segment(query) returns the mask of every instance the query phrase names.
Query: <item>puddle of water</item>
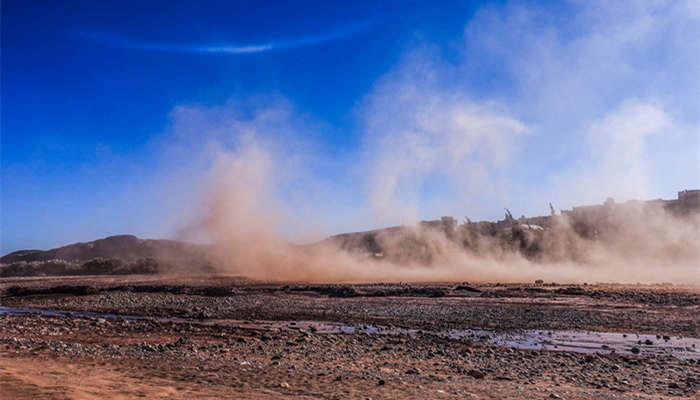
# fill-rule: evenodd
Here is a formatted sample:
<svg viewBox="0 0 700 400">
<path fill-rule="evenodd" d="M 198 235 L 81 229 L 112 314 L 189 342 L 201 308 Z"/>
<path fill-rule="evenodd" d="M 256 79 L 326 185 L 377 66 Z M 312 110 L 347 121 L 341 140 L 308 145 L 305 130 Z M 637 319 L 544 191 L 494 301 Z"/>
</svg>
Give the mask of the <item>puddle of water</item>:
<svg viewBox="0 0 700 400">
<path fill-rule="evenodd" d="M 315 322 L 310 325 L 315 327 L 317 332 L 324 333 L 331 333 L 403 335 L 415 336 L 421 334 L 432 335 L 460 340 L 464 339 L 496 346 L 512 347 L 522 349 L 564 351 L 582 353 L 602 353 L 635 354 L 635 349 L 639 349 L 639 354 L 650 355 L 670 355 L 678 358 L 689 359 L 700 359 L 700 339 L 674 336 L 666 339 L 648 334 L 640 334 L 563 330 L 559 331 L 533 330 L 499 331 L 480 329 L 473 329 L 438 331 L 428 331 L 413 329 L 389 328 L 373 326 L 360 326 L 356 327 L 340 324 Z"/>
<path fill-rule="evenodd" d="M 668 337 L 664 339 L 655 335 L 581 331 L 559 331 L 523 330 L 523 331 L 488 333 L 483 337 L 485 331 L 481 331 L 483 341 L 489 344 L 526 349 L 535 349 L 589 353 L 600 353 L 604 354 L 613 353 L 624 354 L 669 355 L 686 359 L 690 358 L 695 359 L 700 358 L 700 339 L 681 337 Z M 480 333 L 463 331 L 449 331 L 448 336 L 453 338 L 474 337 Z"/>
<path fill-rule="evenodd" d="M 313 321 L 247 321 L 227 319 L 209 319 L 201 320 L 172 317 L 150 317 L 90 312 L 8 307 L 0 306 L 0 315 L 20 315 L 35 314 L 44 316 L 75 317 L 133 320 L 153 320 L 161 322 L 186 323 L 205 325 L 233 326 L 248 329 L 271 330 L 292 330 L 312 332 L 323 334 L 367 334 L 416 336 L 422 334 L 461 340 L 477 341 L 485 344 L 523 349 L 562 351 L 582 353 L 621 354 L 668 355 L 683 359 L 700 359 L 700 339 L 684 337 L 659 337 L 655 335 L 583 331 L 559 331 L 533 330 L 499 331 L 476 329 L 433 331 L 366 325 L 351 325 L 333 322 Z"/>
<path fill-rule="evenodd" d="M 136 316 L 132 316 L 104 313 L 57 310 L 28 308 L 0 306 L 0 315 L 18 315 L 35 314 L 45 316 L 59 316 L 64 317 L 69 316 L 93 318 L 97 318 L 114 319 L 119 318 L 127 320 L 136 320 L 145 319 L 148 317 Z"/>
</svg>

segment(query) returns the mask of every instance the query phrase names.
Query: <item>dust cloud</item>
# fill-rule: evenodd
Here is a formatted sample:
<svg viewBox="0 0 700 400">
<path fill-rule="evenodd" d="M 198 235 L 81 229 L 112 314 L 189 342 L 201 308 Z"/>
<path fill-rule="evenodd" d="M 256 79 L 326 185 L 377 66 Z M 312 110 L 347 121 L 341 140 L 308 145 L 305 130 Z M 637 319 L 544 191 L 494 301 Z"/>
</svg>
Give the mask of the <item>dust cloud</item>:
<svg viewBox="0 0 700 400">
<path fill-rule="evenodd" d="M 544 229 L 521 229 L 530 225 L 513 221 L 488 225 L 468 224 L 456 225 L 447 229 L 418 224 L 378 231 L 371 235 L 372 245 L 367 246 L 367 234 L 342 235 L 313 243 L 296 244 L 284 234 L 286 214 L 294 213 L 276 193 L 278 170 L 284 167 L 274 155 L 255 140 L 249 140 L 235 152 L 219 152 L 211 171 L 201 208 L 187 229 L 202 234 L 212 243 L 211 261 L 219 272 L 272 281 L 350 282 L 475 281 L 523 282 L 538 279 L 561 282 L 654 282 L 699 283 L 700 239 L 700 220 L 697 214 L 677 216 L 666 211 L 660 203 L 631 203 L 619 204 L 601 214 L 583 219 L 567 215 L 553 215 Z"/>
<path fill-rule="evenodd" d="M 695 76 L 682 71 L 668 75 L 669 64 L 697 71 L 697 52 L 686 46 L 689 25 L 696 29 L 697 14 L 680 1 L 664 19 L 647 7 L 626 7 L 624 12 L 599 13 L 604 7 L 585 8 L 574 26 L 589 26 L 575 35 L 544 25 L 548 35 L 542 36 L 542 20 L 516 6 L 482 11 L 466 26 L 463 46 L 450 57 L 428 43 L 409 50 L 356 105 L 357 124 L 347 133 L 360 141 L 341 146 L 344 154 L 325 152 L 321 136 L 334 129 L 310 122 L 288 102 L 257 101 L 252 112 L 228 112 L 226 108 L 181 107 L 174 115 L 174 131 L 189 139 L 186 154 L 203 139 L 221 144 L 213 156 L 202 193 L 187 210 L 187 233 L 213 244 L 212 262 L 221 272 L 271 280 L 340 281 L 528 281 L 538 279 L 562 282 L 670 282 L 700 284 L 700 222 L 697 212 L 672 212 L 660 202 L 615 203 L 589 215 L 562 212 L 543 220 L 508 220 L 490 224 L 466 223 L 437 229 L 419 222 L 442 215 L 499 217 L 504 206 L 532 216 L 549 213 L 548 201 L 559 208 L 602 203 L 606 197 L 646 200 L 674 190 L 694 189 L 698 181 L 698 127 L 693 105 L 697 103 L 696 80 L 684 79 L 671 85 L 655 85 L 671 76 Z M 471 82 L 478 55 L 501 58 L 516 90 L 512 95 L 485 97 L 481 82 Z M 647 65 L 640 59 L 660 37 L 677 44 L 662 58 L 655 52 Z M 393 226 L 400 228 L 322 239 L 323 234 Z M 249 139 L 230 145 L 242 135 Z"/>
</svg>

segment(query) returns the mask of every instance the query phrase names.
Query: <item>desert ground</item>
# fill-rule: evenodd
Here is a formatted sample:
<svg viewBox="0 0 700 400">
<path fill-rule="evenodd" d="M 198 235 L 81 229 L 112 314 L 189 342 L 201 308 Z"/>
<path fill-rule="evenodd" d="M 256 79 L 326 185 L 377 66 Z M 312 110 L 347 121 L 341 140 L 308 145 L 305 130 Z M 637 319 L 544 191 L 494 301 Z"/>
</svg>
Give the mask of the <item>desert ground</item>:
<svg viewBox="0 0 700 400">
<path fill-rule="evenodd" d="M 206 276 L 125 275 L 105 276 L 5 278 L 1 279 L 0 352 L 0 396 L 4 399 L 201 398 L 268 399 L 276 398 L 323 399 L 385 399 L 389 398 L 470 399 L 629 399 L 696 398 L 700 379 L 700 288 L 687 286 L 601 284 L 569 285 L 546 282 L 515 284 L 491 283 L 435 283 L 333 284 L 265 283 L 234 277 Z"/>
</svg>

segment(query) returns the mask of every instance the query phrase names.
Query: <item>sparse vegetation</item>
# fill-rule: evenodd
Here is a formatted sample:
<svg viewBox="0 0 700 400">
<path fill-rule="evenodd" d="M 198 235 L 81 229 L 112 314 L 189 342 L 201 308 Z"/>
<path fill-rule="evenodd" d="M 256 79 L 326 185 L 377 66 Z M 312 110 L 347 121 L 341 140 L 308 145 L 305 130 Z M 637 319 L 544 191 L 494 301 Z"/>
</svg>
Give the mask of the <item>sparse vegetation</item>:
<svg viewBox="0 0 700 400">
<path fill-rule="evenodd" d="M 0 264 L 0 277 L 17 277 L 50 276 L 91 275 L 130 274 L 151 274 L 168 271 L 172 267 L 160 261 L 150 258 L 139 259 L 132 262 L 126 262 L 122 260 L 113 258 L 107 259 L 100 257 L 84 261 L 48 260 L 50 261 L 20 261 L 8 264 Z"/>
</svg>

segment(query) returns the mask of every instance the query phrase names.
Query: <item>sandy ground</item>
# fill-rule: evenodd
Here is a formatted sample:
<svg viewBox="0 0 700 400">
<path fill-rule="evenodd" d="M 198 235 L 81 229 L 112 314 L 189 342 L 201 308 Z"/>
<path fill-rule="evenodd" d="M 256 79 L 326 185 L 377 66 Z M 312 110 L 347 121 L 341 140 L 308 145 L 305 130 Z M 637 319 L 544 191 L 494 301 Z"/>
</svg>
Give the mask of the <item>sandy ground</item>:
<svg viewBox="0 0 700 400">
<path fill-rule="evenodd" d="M 66 316 L 5 312 L 0 318 L 0 398 L 291 398 L 374 398 L 523 398 L 527 399 L 648 398 L 697 398 L 700 372 L 699 354 L 689 347 L 685 353 L 653 353 L 651 349 L 680 339 L 700 340 L 700 297 L 697 288 L 668 286 L 592 285 L 585 286 L 517 284 L 372 284 L 362 285 L 264 284 L 233 278 L 209 277 L 194 278 L 127 276 L 62 278 L 4 279 L 0 284 L 2 306 L 76 311 Z M 637 334 L 652 334 L 650 344 L 630 345 L 561 351 L 517 348 L 491 342 L 487 338 L 525 329 L 590 331 L 611 332 L 628 342 Z M 435 333 L 467 328 L 486 328 L 488 335 L 453 338 Z M 79 311 L 141 316 L 137 319 L 83 314 Z M 336 329 L 340 326 L 352 329 L 342 333 Z"/>
</svg>

